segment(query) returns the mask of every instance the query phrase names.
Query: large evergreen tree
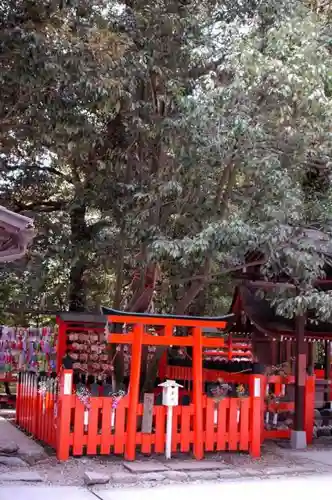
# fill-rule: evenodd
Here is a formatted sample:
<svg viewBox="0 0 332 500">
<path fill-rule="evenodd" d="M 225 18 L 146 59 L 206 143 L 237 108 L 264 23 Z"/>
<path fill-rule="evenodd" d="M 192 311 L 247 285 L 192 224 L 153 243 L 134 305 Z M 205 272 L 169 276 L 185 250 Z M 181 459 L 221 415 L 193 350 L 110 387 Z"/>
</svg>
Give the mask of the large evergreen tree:
<svg viewBox="0 0 332 500">
<path fill-rule="evenodd" d="M 40 231 L 29 254 L 28 267 L 13 266 L 2 270 L 2 300 L 34 308 L 90 310 L 112 300 L 117 307 L 150 307 L 152 296 L 144 296 L 144 285 L 148 275 L 161 280 L 153 305 L 161 311 L 216 313 L 227 304 L 230 272 L 244 265 L 247 251 L 259 247 L 267 256 L 266 273 L 271 273 L 282 266 L 293 278 L 301 282 L 307 296 L 314 277 L 321 271 L 322 261 L 314 246 L 301 246 L 291 237 L 314 223 L 327 230 L 330 214 L 330 143 L 329 130 L 331 102 L 330 35 L 326 9 L 311 2 L 265 0 L 261 2 L 175 1 L 149 2 L 136 0 L 119 3 L 78 1 L 74 3 L 1 0 L 0 41 L 2 47 L 0 116 L 1 166 L 1 198 L 12 209 L 35 215 Z M 134 268 L 140 272 L 133 288 L 128 288 Z"/>
</svg>

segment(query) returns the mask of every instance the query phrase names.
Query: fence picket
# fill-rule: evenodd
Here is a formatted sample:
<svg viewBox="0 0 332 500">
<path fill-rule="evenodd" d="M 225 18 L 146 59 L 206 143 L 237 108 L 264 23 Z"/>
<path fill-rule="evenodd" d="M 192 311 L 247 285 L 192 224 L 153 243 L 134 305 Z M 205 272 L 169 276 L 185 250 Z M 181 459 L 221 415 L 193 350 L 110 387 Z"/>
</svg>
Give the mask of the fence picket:
<svg viewBox="0 0 332 500">
<path fill-rule="evenodd" d="M 180 444 L 179 423 L 179 418 L 180 412 L 182 407 L 178 406 L 174 406 L 176 407 L 173 407 L 173 413 L 172 434 L 172 451 L 173 453 L 177 452 L 178 444 Z"/>
<path fill-rule="evenodd" d="M 181 409 L 181 433 L 180 446 L 181 452 L 190 452 L 190 445 L 193 440 L 193 436 L 191 430 L 191 417 L 193 413 L 192 409 L 192 405 L 188 406 L 183 406 Z"/>
<path fill-rule="evenodd" d="M 236 451 L 238 443 L 238 424 L 237 420 L 238 412 L 238 400 L 234 398 L 230 398 L 230 403 L 228 419 L 228 449 L 231 451 Z"/>
<path fill-rule="evenodd" d="M 84 438 L 84 416 L 85 408 L 83 403 L 75 396 L 74 403 L 74 421 L 73 444 L 73 455 L 83 455 Z"/>
<path fill-rule="evenodd" d="M 112 403 L 112 399 L 108 397 L 102 397 L 102 408 L 101 431 L 101 439 L 100 454 L 110 454 L 110 449 L 113 444 L 115 437 L 113 433 L 114 429 L 112 429 L 111 425 Z M 119 410 L 117 408 L 116 412 Z"/>
<path fill-rule="evenodd" d="M 98 397 L 94 397 L 90 399 L 89 420 L 88 426 L 87 447 L 87 454 L 97 454 L 97 445 L 99 444 L 98 433 L 98 425 L 99 409 L 101 406 L 101 402 Z"/>
<path fill-rule="evenodd" d="M 32 375 L 33 374 L 29 373 L 27 375 L 27 430 L 30 434 L 31 432 L 31 414 L 32 416 L 31 405 L 32 401 L 31 388 Z"/>
<path fill-rule="evenodd" d="M 240 421 L 239 425 L 240 431 L 240 435 L 239 450 L 244 451 L 248 450 L 249 446 L 249 416 L 250 398 L 243 398 L 240 402 Z"/>
<path fill-rule="evenodd" d="M 215 438 L 215 432 L 214 417 L 215 403 L 213 399 L 208 398 L 206 401 L 206 407 L 205 430 L 205 450 L 208 451 L 212 451 L 214 450 Z"/>
<path fill-rule="evenodd" d="M 165 447 L 165 441 L 166 409 L 164 406 L 156 406 L 155 409 L 156 413 L 155 420 L 155 453 L 164 453 Z"/>
<path fill-rule="evenodd" d="M 127 430 L 125 426 L 126 422 L 126 417 L 128 410 L 128 397 L 121 399 L 118 404 L 115 411 L 115 421 L 114 444 L 114 454 L 123 454 L 125 450 L 125 445 L 127 437 Z"/>
<path fill-rule="evenodd" d="M 229 403 L 229 399 L 224 399 L 220 401 L 219 400 L 218 409 L 218 416 L 217 439 L 217 449 L 218 451 L 222 451 L 226 449 L 226 424 L 227 420 L 226 416 L 228 413 Z"/>
</svg>

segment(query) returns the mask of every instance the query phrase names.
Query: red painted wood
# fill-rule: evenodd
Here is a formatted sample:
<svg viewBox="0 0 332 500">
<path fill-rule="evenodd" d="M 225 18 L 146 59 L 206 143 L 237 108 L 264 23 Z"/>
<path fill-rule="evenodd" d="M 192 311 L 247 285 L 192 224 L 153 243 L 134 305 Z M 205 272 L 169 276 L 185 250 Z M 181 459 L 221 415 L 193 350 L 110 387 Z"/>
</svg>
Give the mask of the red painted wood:
<svg viewBox="0 0 332 500">
<path fill-rule="evenodd" d="M 72 376 L 72 371 L 63 370 L 61 378 L 58 415 L 57 424 L 57 445 L 56 449 L 57 453 L 57 459 L 63 461 L 69 459 L 70 443 L 70 432 L 71 410 L 74 403 L 75 406 L 76 398 L 71 395 L 65 395 L 63 381 L 64 383 L 64 375 L 69 372 Z"/>
<path fill-rule="evenodd" d="M 199 460 L 203 458 L 204 454 L 203 431 L 203 399 L 202 392 L 203 388 L 202 347 L 202 335 L 201 328 L 195 326 L 193 329 L 194 346 L 193 351 L 193 368 L 195 375 L 193 382 L 195 411 L 194 418 L 194 434 L 195 438 L 194 445 L 194 457 Z"/>
<path fill-rule="evenodd" d="M 173 408 L 173 414 L 172 435 L 172 452 L 174 453 L 177 451 L 178 445 L 180 441 L 180 437 L 178 431 L 179 425 L 179 421 L 180 413 L 182 408 L 178 406 Z M 167 410 L 166 412 L 166 417 L 167 415 Z"/>
<path fill-rule="evenodd" d="M 251 456 L 255 458 L 259 458 L 261 453 L 262 425 L 264 425 L 264 422 L 262 418 L 262 403 L 264 396 L 264 377 L 261 375 L 251 375 L 250 380 L 251 411 L 251 416 L 250 423 L 251 421 L 250 436 L 250 452 Z M 259 394 L 257 394 L 258 389 L 258 385 L 260 386 Z M 255 384 L 256 379 L 259 383 Z"/>
<path fill-rule="evenodd" d="M 308 376 L 306 381 L 305 396 L 305 427 L 307 440 L 307 444 L 312 444 L 313 438 L 314 419 L 315 399 L 315 376 Z"/>
<path fill-rule="evenodd" d="M 221 400 L 218 404 L 218 416 L 217 439 L 217 450 L 222 451 L 226 449 L 227 436 L 226 435 L 227 416 L 229 407 L 229 398 Z"/>
<path fill-rule="evenodd" d="M 155 416 L 156 414 L 155 421 L 156 422 L 155 429 L 155 453 L 164 453 L 165 449 L 165 438 L 166 438 L 165 434 L 166 416 L 166 408 L 163 406 L 155 406 Z"/>
<path fill-rule="evenodd" d="M 190 452 L 190 446 L 192 441 L 191 424 L 191 420 L 193 413 L 193 409 L 192 405 L 190 406 L 183 406 L 181 409 L 181 415 L 180 417 L 181 425 L 180 448 L 181 452 Z"/>
<path fill-rule="evenodd" d="M 85 408 L 82 402 L 75 396 L 74 403 L 74 421 L 73 444 L 73 455 L 83 455 L 84 437 L 84 416 Z"/>
<path fill-rule="evenodd" d="M 97 397 L 93 397 L 90 401 L 89 416 L 88 425 L 87 448 L 87 454 L 95 455 L 97 452 L 97 445 L 99 444 L 98 433 L 98 425 L 99 409 L 101 406 L 101 400 Z"/>
<path fill-rule="evenodd" d="M 205 418 L 205 451 L 213 451 L 215 442 L 215 433 L 214 416 L 215 404 L 214 400 L 208 397 L 206 401 Z"/>
<path fill-rule="evenodd" d="M 135 458 L 137 418 L 137 408 L 139 396 L 139 385 L 141 369 L 142 342 L 144 326 L 143 324 L 135 324 L 134 329 L 134 337 L 132 346 L 131 361 L 130 383 L 129 392 L 129 406 L 127 418 L 127 438 L 125 450 L 125 456 L 127 460 L 134 460 Z"/>
<path fill-rule="evenodd" d="M 236 398 L 230 398 L 230 403 L 228 421 L 228 449 L 231 451 L 237 451 L 238 443 L 238 430 L 237 415 L 239 404 L 239 400 Z"/>
<path fill-rule="evenodd" d="M 100 450 L 101 454 L 110 454 L 110 450 L 114 440 L 114 431 L 112 431 L 111 426 L 112 399 L 104 397 L 102 399 L 102 410 L 101 433 L 101 443 Z M 118 406 L 117 413 L 123 405 L 123 402 L 121 401 Z M 121 449 L 120 453 L 123 453 L 124 445 Z M 119 420 L 124 422 L 124 417 Z M 114 448 L 114 453 L 119 453 L 115 450 Z"/>
<path fill-rule="evenodd" d="M 249 448 L 249 437 L 250 425 L 249 416 L 250 402 L 250 398 L 243 398 L 240 402 L 240 423 L 239 421 L 240 434 L 239 449 L 242 451 L 247 451 Z"/>
</svg>

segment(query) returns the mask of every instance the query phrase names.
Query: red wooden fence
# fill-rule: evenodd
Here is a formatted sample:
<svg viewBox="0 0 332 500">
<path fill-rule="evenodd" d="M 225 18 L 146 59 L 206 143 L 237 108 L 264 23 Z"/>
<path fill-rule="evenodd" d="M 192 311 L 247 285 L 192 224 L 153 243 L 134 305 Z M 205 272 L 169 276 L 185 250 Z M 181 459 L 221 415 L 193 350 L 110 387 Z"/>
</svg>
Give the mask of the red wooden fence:
<svg viewBox="0 0 332 500">
<path fill-rule="evenodd" d="M 278 418 L 279 414 L 287 411 L 294 412 L 295 407 L 294 400 L 283 401 L 286 390 L 286 387 L 294 384 L 295 380 L 294 376 L 283 377 L 281 376 L 262 377 L 262 390 L 266 398 L 271 391 L 276 398 L 275 401 L 263 401 L 262 411 L 263 413 L 262 436 L 262 440 L 277 439 L 289 439 L 291 434 L 291 429 L 278 429 L 276 425 L 272 425 L 270 429 L 265 425 L 268 419 Z M 307 376 L 306 383 L 305 406 L 305 416 L 307 440 L 308 445 L 312 443 L 313 435 L 315 396 L 315 376 Z M 229 383 L 249 384 L 250 378 L 253 376 L 243 373 L 233 373 L 217 370 L 203 369 L 203 380 L 206 382 L 213 382 L 220 378 Z M 167 365 L 164 375 L 168 378 L 178 380 L 188 384 L 192 381 L 192 367 L 187 367 L 175 366 Z"/>
<path fill-rule="evenodd" d="M 277 419 L 281 412 L 294 412 L 295 406 L 294 400 L 284 400 L 287 388 L 294 385 L 296 377 L 292 376 L 283 377 L 279 376 L 268 376 L 265 381 L 265 396 L 272 392 L 276 399 L 274 400 L 268 400 L 264 402 L 264 417 L 265 423 L 271 414 Z M 307 444 L 311 444 L 313 439 L 314 412 L 315 402 L 315 376 L 307 376 L 305 388 L 305 428 L 307 439 Z M 290 438 L 291 432 L 291 428 L 285 429 L 272 428 L 268 429 L 263 425 L 263 441 L 267 439 L 277 439 Z"/>
<path fill-rule="evenodd" d="M 56 419 L 58 403 L 58 381 L 48 377 L 39 377 L 32 373 L 22 373 L 19 378 L 17 388 L 16 421 L 19 426 L 37 439 L 52 447 L 56 448 L 57 428 L 56 423 Z"/>
<path fill-rule="evenodd" d="M 118 404 L 115 410 L 112 406 L 112 397 L 91 397 L 88 409 L 72 391 L 72 372 L 67 370 L 62 373 L 59 396 L 57 390 L 56 383 L 46 379 L 38 381 L 36 375 L 24 374 L 19 383 L 17 406 L 17 423 L 33 436 L 55 448 L 59 459 L 66 460 L 70 455 L 125 454 L 128 441 L 128 431 L 129 397 L 124 397 Z M 239 398 L 227 398 L 216 403 L 211 399 L 203 396 L 202 426 L 204 432 L 200 435 L 195 434 L 195 404 L 175 407 L 173 411 L 173 429 L 172 444 L 173 452 L 189 452 L 193 449 L 195 455 L 195 439 L 202 441 L 204 451 L 247 451 L 254 457 L 260 457 L 261 439 L 261 395 L 259 389 L 262 385 L 262 376 L 251 376 L 250 381 L 251 392 L 249 397 Z M 135 416 L 136 425 L 135 448 L 144 454 L 164 453 L 166 437 L 166 407 L 153 405 L 153 418 L 152 433 L 144 434 L 141 429 L 141 418 L 143 414 L 143 405 L 139 402 Z M 47 391 L 41 390 L 39 382 L 46 387 Z"/>
</svg>

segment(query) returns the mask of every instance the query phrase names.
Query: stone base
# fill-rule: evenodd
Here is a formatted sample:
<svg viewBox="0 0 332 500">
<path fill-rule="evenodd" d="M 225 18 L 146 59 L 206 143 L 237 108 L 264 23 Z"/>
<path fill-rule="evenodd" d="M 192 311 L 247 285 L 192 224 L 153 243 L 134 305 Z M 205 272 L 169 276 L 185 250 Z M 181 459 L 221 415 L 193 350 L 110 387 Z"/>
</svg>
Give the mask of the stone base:
<svg viewBox="0 0 332 500">
<path fill-rule="evenodd" d="M 306 449 L 307 447 L 306 431 L 298 431 L 292 430 L 291 432 L 291 436 L 290 443 L 291 449 L 301 450 L 302 449 Z"/>
</svg>

